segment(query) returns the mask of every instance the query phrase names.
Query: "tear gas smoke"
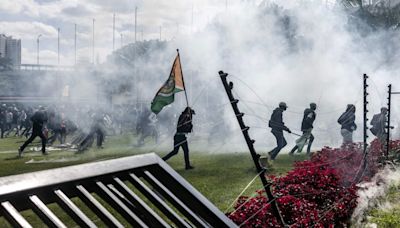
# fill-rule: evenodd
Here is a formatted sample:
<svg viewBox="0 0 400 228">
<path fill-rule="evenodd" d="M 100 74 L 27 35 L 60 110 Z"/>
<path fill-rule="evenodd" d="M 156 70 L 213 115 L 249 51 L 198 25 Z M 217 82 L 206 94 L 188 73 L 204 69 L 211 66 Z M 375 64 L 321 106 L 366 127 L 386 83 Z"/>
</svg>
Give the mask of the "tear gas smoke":
<svg viewBox="0 0 400 228">
<path fill-rule="evenodd" d="M 316 102 L 318 106 L 314 132 L 316 146 L 337 146 L 341 144 L 340 127 L 336 121 L 349 102 L 357 106 L 357 118 L 356 122 L 360 129 L 355 132 L 355 141 L 362 141 L 362 76 L 364 72 L 370 76 L 369 83 L 370 116 L 379 112 L 380 108 L 386 105 L 387 84 L 392 83 L 394 87 L 400 87 L 397 74 L 399 73 L 399 45 L 396 41 L 399 37 L 399 32 L 390 30 L 377 30 L 366 34 L 361 21 L 354 21 L 345 10 L 339 7 L 327 7 L 323 4 L 300 1 L 290 1 L 277 4 L 239 4 L 231 6 L 228 11 L 217 15 L 205 29 L 194 34 L 178 38 L 165 44 L 160 51 L 151 53 L 145 61 L 137 61 L 135 69 L 139 76 L 135 78 L 134 87 L 141 98 L 149 104 L 155 93 L 167 76 L 177 47 L 180 49 L 186 86 L 189 98 L 189 104 L 200 113 L 195 116 L 195 133 L 192 138 L 214 134 L 214 140 L 221 142 L 228 142 L 224 149 L 238 150 L 245 149 L 245 145 L 241 138 L 241 134 L 219 78 L 217 72 L 223 70 L 231 75 L 230 80 L 234 82 L 234 95 L 240 100 L 239 107 L 245 114 L 245 121 L 251 128 L 251 136 L 256 139 L 258 150 L 263 151 L 271 149 L 275 143 L 267 123 L 271 113 L 280 101 L 285 101 L 290 108 L 284 114 L 284 121 L 294 132 L 300 132 L 300 125 L 303 111 L 312 102 Z M 160 116 L 167 111 L 178 115 L 185 105 L 183 93 L 176 95 L 176 101 L 169 109 L 161 112 Z M 393 104 L 393 117 L 396 122 L 397 107 Z M 296 137 L 287 136 L 290 147 Z M 128 70 L 127 75 L 132 74 L 132 70 Z"/>
<path fill-rule="evenodd" d="M 398 187 L 400 183 L 400 171 L 398 168 L 394 169 L 387 167 L 375 175 L 373 179 L 369 182 L 360 184 L 360 188 L 357 193 L 358 197 L 358 202 L 352 217 L 352 222 L 356 227 L 364 225 L 366 213 L 369 209 L 374 208 L 379 208 L 383 210 L 392 208 L 394 202 L 388 202 L 382 199 L 388 192 L 391 187 Z"/>
<path fill-rule="evenodd" d="M 299 133 L 304 110 L 312 102 L 317 103 L 317 118 L 314 124 L 315 147 L 341 145 L 340 127 L 336 121 L 349 103 L 357 106 L 356 122 L 359 127 L 354 136 L 354 141 L 362 141 L 362 76 L 364 72 L 370 76 L 369 81 L 369 116 L 379 112 L 380 108 L 386 105 L 387 84 L 392 83 L 394 89 L 400 88 L 398 76 L 400 72 L 399 31 L 391 29 L 371 31 L 368 26 L 341 7 L 323 4 L 312 1 L 282 1 L 275 3 L 264 1 L 258 4 L 250 4 L 243 2 L 231 4 L 229 9 L 216 15 L 205 28 L 190 35 L 178 36 L 170 41 L 146 41 L 130 44 L 114 52 L 105 63 L 99 66 L 88 75 L 82 72 L 63 79 L 61 87 L 68 84 L 71 88 L 71 100 L 86 97 L 94 107 L 111 109 L 101 104 L 114 103 L 115 111 L 127 121 L 136 118 L 135 113 L 126 108 L 125 103 L 140 104 L 141 108 L 150 108 L 150 103 L 156 92 L 168 76 L 172 62 L 176 54 L 175 49 L 180 49 L 184 77 L 190 105 L 197 111 L 194 120 L 194 132 L 191 136 L 191 148 L 195 150 L 216 151 L 246 151 L 246 147 L 218 75 L 218 71 L 222 70 L 230 74 L 229 80 L 234 82 L 234 95 L 240 100 L 239 107 L 245 114 L 245 122 L 250 128 L 250 134 L 256 141 L 256 147 L 259 152 L 266 152 L 274 147 L 275 142 L 268 126 L 268 121 L 272 111 L 280 101 L 285 101 L 289 107 L 284 114 L 284 122 L 294 132 Z M 171 141 L 177 119 L 186 104 L 183 92 L 175 95 L 175 102 L 161 112 L 158 117 L 161 131 Z M 397 113 L 400 113 L 394 96 L 393 107 L 393 122 L 398 123 Z M 287 135 L 288 145 L 284 150 L 289 150 L 297 137 Z"/>
</svg>

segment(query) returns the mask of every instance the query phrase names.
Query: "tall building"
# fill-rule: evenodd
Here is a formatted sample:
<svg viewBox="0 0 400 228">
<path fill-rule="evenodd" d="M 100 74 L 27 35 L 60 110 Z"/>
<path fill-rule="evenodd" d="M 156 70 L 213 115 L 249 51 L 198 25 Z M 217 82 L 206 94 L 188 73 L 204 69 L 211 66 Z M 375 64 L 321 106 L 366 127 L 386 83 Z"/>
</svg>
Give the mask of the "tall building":
<svg viewBox="0 0 400 228">
<path fill-rule="evenodd" d="M 6 57 L 10 59 L 13 65 L 16 66 L 21 64 L 21 40 L 17 39 L 13 39 L 12 37 L 8 37 L 7 41 L 6 42 Z"/>
<path fill-rule="evenodd" d="M 0 34 L 0 58 L 4 58 L 6 54 L 6 42 L 7 38 L 4 34 Z"/>
<path fill-rule="evenodd" d="M 13 39 L 10 35 L 8 38 L 5 34 L 0 34 L 0 58 L 6 58 L 10 59 L 12 64 L 16 66 L 21 64 L 21 40 L 17 39 Z"/>
</svg>

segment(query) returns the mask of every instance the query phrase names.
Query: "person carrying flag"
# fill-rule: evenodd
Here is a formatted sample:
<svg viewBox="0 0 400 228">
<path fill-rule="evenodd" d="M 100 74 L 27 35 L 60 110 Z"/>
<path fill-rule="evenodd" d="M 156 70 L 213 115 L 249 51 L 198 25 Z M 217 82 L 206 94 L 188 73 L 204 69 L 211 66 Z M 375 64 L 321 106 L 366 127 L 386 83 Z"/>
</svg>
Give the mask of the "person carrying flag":
<svg viewBox="0 0 400 228">
<path fill-rule="evenodd" d="M 187 95 L 185 87 L 184 82 L 180 58 L 179 50 L 177 50 L 178 53 L 175 59 L 169 76 L 167 80 L 164 84 L 158 91 L 151 104 L 151 109 L 153 113 L 157 115 L 164 107 L 174 102 L 174 95 L 179 92 L 184 91 L 185 93 L 186 102 L 187 106 L 181 114 L 178 120 L 176 133 L 174 136 L 174 149 L 163 158 L 164 162 L 170 158 L 178 153 L 180 146 L 184 150 L 185 168 L 187 170 L 195 168 L 190 164 L 189 155 L 189 150 L 186 135 L 191 132 L 193 127 L 192 122 L 192 117 L 195 112 L 192 108 L 189 107 Z"/>
<path fill-rule="evenodd" d="M 190 164 L 189 155 L 189 150 L 186 135 L 187 134 L 191 132 L 193 127 L 192 122 L 192 117 L 195 113 L 195 111 L 189 107 L 186 107 L 180 116 L 177 125 L 177 130 L 175 135 L 174 136 L 174 148 L 172 151 L 162 158 L 165 162 L 167 160 L 178 153 L 180 147 L 183 147 L 182 148 L 184 152 L 185 168 L 187 170 L 195 168 Z"/>
</svg>

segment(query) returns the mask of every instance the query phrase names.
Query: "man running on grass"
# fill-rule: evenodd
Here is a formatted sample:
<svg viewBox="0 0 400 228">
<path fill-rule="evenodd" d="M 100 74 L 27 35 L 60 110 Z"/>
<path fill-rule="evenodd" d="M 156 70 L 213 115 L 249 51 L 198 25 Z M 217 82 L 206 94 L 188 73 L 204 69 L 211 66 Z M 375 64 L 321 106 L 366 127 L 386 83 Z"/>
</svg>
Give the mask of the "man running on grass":
<svg viewBox="0 0 400 228">
<path fill-rule="evenodd" d="M 269 123 L 269 127 L 273 129 L 271 131 L 274 136 L 275 136 L 277 143 L 277 147 L 275 147 L 272 151 L 268 152 L 269 157 L 270 155 L 270 160 L 274 161 L 276 157 L 283 147 L 284 148 L 287 144 L 287 143 L 284 137 L 283 132 L 283 131 L 287 131 L 288 133 L 292 133 L 291 132 L 288 127 L 286 127 L 283 121 L 282 116 L 283 112 L 287 109 L 287 106 L 285 102 L 280 102 L 278 107 L 274 110 L 271 116 Z"/>
<path fill-rule="evenodd" d="M 311 134 L 313 127 L 313 122 L 315 121 L 316 115 L 315 111 L 317 107 L 315 103 L 311 103 L 309 108 L 305 109 L 301 127 L 301 129 L 303 133 L 301 137 L 300 138 L 296 140 L 296 147 L 295 145 L 289 154 L 289 155 L 293 155 L 296 150 L 300 153 L 307 142 L 308 140 L 307 155 L 310 155 L 311 147 L 312 144 L 314 140 L 314 137 L 312 133 Z"/>
<path fill-rule="evenodd" d="M 44 107 L 40 107 L 38 111 L 34 113 L 34 115 L 29 119 L 31 120 L 33 124 L 33 128 L 32 133 L 29 139 L 19 148 L 18 153 L 19 151 L 18 156 L 21 157 L 23 156 L 23 152 L 26 146 L 29 144 L 38 136 L 41 138 L 42 146 L 42 152 L 43 156 L 48 154 L 45 149 L 46 145 L 46 137 L 43 133 L 43 127 L 45 123 L 48 119 Z"/>
<path fill-rule="evenodd" d="M 180 116 L 177 125 L 177 131 L 174 137 L 174 149 L 170 153 L 163 157 L 164 162 L 165 161 L 167 160 L 178 153 L 180 147 L 183 147 L 182 148 L 184 152 L 185 168 L 187 170 L 195 168 L 190 164 L 189 155 L 189 150 L 187 142 L 186 134 L 192 132 L 193 125 L 192 124 L 192 115 L 195 114 L 195 111 L 189 107 L 186 107 L 185 109 Z"/>
</svg>

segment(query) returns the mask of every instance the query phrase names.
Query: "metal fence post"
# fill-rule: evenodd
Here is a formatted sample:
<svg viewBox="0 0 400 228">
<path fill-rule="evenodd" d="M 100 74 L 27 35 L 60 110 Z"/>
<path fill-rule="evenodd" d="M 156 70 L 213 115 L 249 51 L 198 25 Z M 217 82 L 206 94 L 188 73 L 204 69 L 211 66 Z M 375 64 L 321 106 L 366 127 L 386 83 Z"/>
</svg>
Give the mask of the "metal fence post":
<svg viewBox="0 0 400 228">
<path fill-rule="evenodd" d="M 386 147 L 386 155 L 385 153 L 386 158 L 387 160 L 389 156 L 390 144 L 390 134 L 391 116 L 391 100 L 392 90 L 392 86 L 390 83 L 388 86 L 388 110 L 387 127 L 386 125 L 387 130 Z"/>
<path fill-rule="evenodd" d="M 387 160 L 389 156 L 390 146 L 390 129 L 392 129 L 395 127 L 391 126 L 391 101 L 392 95 L 400 95 L 400 92 L 393 92 L 392 89 L 392 84 L 389 84 L 388 87 L 388 112 L 387 127 L 387 131 L 386 154 Z"/>
<path fill-rule="evenodd" d="M 367 81 L 368 77 L 365 73 L 363 76 L 363 148 L 364 156 L 362 162 L 362 169 L 359 169 L 356 175 L 354 182 L 357 183 L 360 181 L 367 167 L 368 147 L 367 139 L 368 137 L 367 132 L 368 128 L 367 126 L 368 120 L 367 115 L 368 111 L 367 106 L 368 108 L 368 102 L 367 98 L 369 94 L 368 93 L 367 91 L 368 85 Z"/>
<path fill-rule="evenodd" d="M 244 113 L 240 112 L 240 111 L 237 105 L 239 101 L 238 99 L 235 99 L 232 93 L 233 85 L 230 81 L 228 85 L 227 78 L 228 74 L 220 70 L 219 74 L 225 89 L 238 122 L 242 132 L 245 139 L 251 155 L 257 171 L 263 185 L 269 201 L 271 202 L 271 206 L 274 214 L 277 220 L 281 225 L 286 226 L 286 225 L 281 215 L 275 198 L 274 197 L 270 188 L 271 185 L 266 178 L 265 175 L 266 170 L 259 165 L 259 159 L 260 155 L 256 153 L 254 146 L 255 140 L 251 139 L 248 131 L 250 127 L 246 126 L 243 120 Z"/>
<path fill-rule="evenodd" d="M 368 85 L 367 81 L 368 77 L 365 73 L 363 76 L 363 79 L 364 96 L 363 109 L 363 146 L 363 150 L 365 155 L 367 152 L 368 142 L 367 144 L 368 132 L 367 133 L 368 128 L 367 126 L 368 122 L 367 114 L 368 112 L 368 104 L 369 102 L 367 100 L 368 95 L 369 95 L 367 91 Z"/>
</svg>

